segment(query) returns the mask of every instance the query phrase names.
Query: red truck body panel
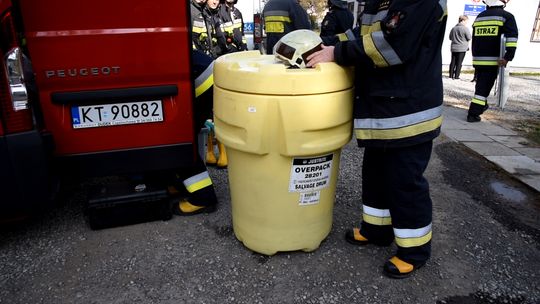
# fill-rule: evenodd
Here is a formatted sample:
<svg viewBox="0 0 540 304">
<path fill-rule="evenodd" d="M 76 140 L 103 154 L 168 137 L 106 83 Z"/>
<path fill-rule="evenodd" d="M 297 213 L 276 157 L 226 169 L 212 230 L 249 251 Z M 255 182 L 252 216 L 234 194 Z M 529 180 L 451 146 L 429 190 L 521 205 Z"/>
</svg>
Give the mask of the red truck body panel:
<svg viewBox="0 0 540 304">
<path fill-rule="evenodd" d="M 12 5 L 10 0 L 0 0 L 0 13 L 2 13 L 8 11 L 8 9 L 10 9 Z"/>
<path fill-rule="evenodd" d="M 20 52 L 21 41 L 17 40 L 17 35 L 14 15 L 12 9 L 12 0 L 0 0 L 0 138 L 0 224 L 20 220 L 31 214 L 39 213 L 51 206 L 53 189 L 47 147 L 44 138 L 36 124 L 33 107 L 15 109 L 10 88 L 16 87 L 15 91 L 21 89 L 18 82 L 18 66 L 25 60 L 14 59 L 19 56 L 12 57 L 14 51 Z M 24 77 L 31 76 L 31 71 L 27 75 L 23 65 Z M 30 89 L 31 85 L 25 88 Z"/>
<path fill-rule="evenodd" d="M 36 79 L 46 129 L 52 133 L 55 144 L 55 155 L 60 156 L 76 154 L 139 148 L 194 142 L 194 133 L 192 117 L 192 86 L 190 78 L 190 51 L 189 28 L 190 20 L 185 1 L 130 1 L 126 0 L 104 1 L 27 0 L 20 2 L 21 14 L 24 21 L 26 41 Z M 60 93 L 80 93 L 96 91 L 156 87 L 165 85 L 177 86 L 178 94 L 174 96 L 160 96 L 163 107 L 163 121 L 147 123 L 77 129 L 73 129 L 71 107 L 82 104 L 75 101 L 54 102 L 52 95 Z M 115 103 L 105 97 L 95 101 L 85 98 L 84 104 Z M 122 103 L 141 100 L 133 96 L 133 100 L 123 98 Z"/>
<path fill-rule="evenodd" d="M 28 90 L 28 119 L 24 121 L 12 113 L 21 114 L 13 107 L 8 74 L 4 62 L 0 62 L 0 190 L 4 194 L 0 201 L 0 221 L 40 211 L 52 202 L 63 181 L 72 181 L 79 177 L 115 175 L 152 185 L 152 191 L 167 193 L 166 188 L 174 183 L 175 174 L 193 166 L 198 156 L 197 136 L 200 126 L 194 127 L 193 114 L 194 91 L 191 70 L 191 20 L 188 0 L 103 0 L 83 1 L 61 0 L 0 0 L 0 17 L 8 16 L 8 22 L 0 23 L 0 49 L 2 57 L 16 47 L 21 54 L 25 85 Z M 100 124 L 80 124 L 86 119 L 85 110 L 91 109 Z M 144 201 L 153 193 L 143 193 L 136 194 Z M 129 115 L 116 121 L 117 115 L 124 115 L 124 107 Z M 113 197 L 119 201 L 127 196 L 123 194 Z M 126 187 L 129 195 L 136 190 Z M 16 123 L 24 123 L 25 128 L 20 128 Z"/>
</svg>

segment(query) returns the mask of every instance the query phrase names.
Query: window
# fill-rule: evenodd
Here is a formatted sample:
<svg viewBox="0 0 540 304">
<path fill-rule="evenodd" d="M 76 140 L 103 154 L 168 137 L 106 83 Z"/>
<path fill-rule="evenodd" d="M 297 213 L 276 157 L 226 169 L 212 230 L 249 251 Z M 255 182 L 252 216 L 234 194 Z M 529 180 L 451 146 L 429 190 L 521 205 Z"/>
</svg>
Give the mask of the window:
<svg viewBox="0 0 540 304">
<path fill-rule="evenodd" d="M 535 20 L 534 25 L 531 36 L 531 42 L 540 42 L 540 1 L 539 3 L 539 7 L 538 7 L 536 16 Z"/>
</svg>

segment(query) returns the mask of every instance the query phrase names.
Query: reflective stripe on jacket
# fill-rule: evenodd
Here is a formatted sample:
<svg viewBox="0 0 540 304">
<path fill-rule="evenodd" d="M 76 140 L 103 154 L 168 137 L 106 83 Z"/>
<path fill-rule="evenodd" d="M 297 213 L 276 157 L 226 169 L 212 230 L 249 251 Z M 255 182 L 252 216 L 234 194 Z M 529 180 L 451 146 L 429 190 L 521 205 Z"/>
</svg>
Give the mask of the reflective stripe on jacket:
<svg viewBox="0 0 540 304">
<path fill-rule="evenodd" d="M 473 24 L 472 53 L 474 67 L 485 66 L 498 66 L 498 61 L 501 57 L 500 50 L 500 38 L 503 33 L 506 37 L 505 50 L 504 59 L 511 61 L 514 57 L 517 45 L 518 35 L 518 28 L 514 16 L 510 13 L 504 10 L 502 6 L 491 6 L 479 14 Z"/>
<path fill-rule="evenodd" d="M 192 54 L 192 58 L 193 64 L 192 69 L 194 80 L 195 94 L 195 98 L 200 96 L 212 87 L 214 83 L 213 78 L 213 70 L 214 62 L 211 57 L 198 50 L 194 50 Z"/>
<path fill-rule="evenodd" d="M 215 9 L 211 9 L 208 7 L 206 7 L 205 11 L 209 16 L 209 23 L 211 27 L 212 54 L 212 56 L 214 59 L 220 56 L 231 52 L 230 48 L 227 44 L 227 39 L 225 31 L 225 22 L 220 14 L 221 6 L 225 4 L 219 4 L 220 6 Z"/>
<path fill-rule="evenodd" d="M 274 45 L 286 34 L 297 29 L 310 29 L 311 27 L 307 13 L 296 0 L 271 0 L 265 4 L 263 11 L 264 27 L 267 37 L 266 49 L 268 54 L 272 53 Z"/>
<path fill-rule="evenodd" d="M 235 49 L 232 51 L 238 51 L 247 50 L 247 41 L 244 35 L 243 28 L 243 18 L 241 12 L 235 7 L 230 7 L 225 4 L 223 4 L 220 9 L 220 18 L 224 21 L 223 26 L 223 30 L 227 38 L 227 43 Z"/>
<path fill-rule="evenodd" d="M 210 30 L 208 26 L 208 20 L 206 15 L 204 12 L 203 7 L 193 1 L 191 3 L 191 11 L 192 39 L 192 48 L 201 51 L 209 55 L 211 54 L 211 43 Z"/>
<path fill-rule="evenodd" d="M 418 144 L 433 139 L 439 134 L 442 121 L 442 103 L 443 99 L 441 46 L 445 36 L 446 19 L 447 15 L 446 0 L 407 1 L 403 0 L 367 0 L 361 21 L 360 36 L 351 41 L 343 41 L 335 45 L 334 55 L 338 64 L 356 66 L 354 113 L 354 129 L 359 145 L 364 146 L 394 147 Z"/>
</svg>

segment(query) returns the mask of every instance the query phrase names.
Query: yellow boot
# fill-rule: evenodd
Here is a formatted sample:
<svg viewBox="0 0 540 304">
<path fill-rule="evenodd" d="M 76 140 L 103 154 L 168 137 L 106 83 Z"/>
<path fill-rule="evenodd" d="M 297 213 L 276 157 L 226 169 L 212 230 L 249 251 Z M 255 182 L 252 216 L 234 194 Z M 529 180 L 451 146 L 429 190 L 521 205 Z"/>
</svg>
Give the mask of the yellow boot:
<svg viewBox="0 0 540 304">
<path fill-rule="evenodd" d="M 217 163 L 217 167 L 220 168 L 226 168 L 228 164 L 228 161 L 226 152 L 225 147 L 222 143 L 218 141 L 218 146 L 219 154 Z"/>
<path fill-rule="evenodd" d="M 217 160 L 214 153 L 214 145 L 213 132 L 209 131 L 211 132 L 208 132 L 207 141 L 207 150 L 205 159 L 207 159 L 205 161 L 207 165 L 215 165 L 217 164 Z"/>
<path fill-rule="evenodd" d="M 214 205 L 206 206 L 199 206 L 191 204 L 187 199 L 181 199 L 180 201 L 176 203 L 173 207 L 173 212 L 178 215 L 185 216 L 193 215 L 203 213 L 209 213 L 214 212 L 216 209 L 215 203 Z"/>
</svg>

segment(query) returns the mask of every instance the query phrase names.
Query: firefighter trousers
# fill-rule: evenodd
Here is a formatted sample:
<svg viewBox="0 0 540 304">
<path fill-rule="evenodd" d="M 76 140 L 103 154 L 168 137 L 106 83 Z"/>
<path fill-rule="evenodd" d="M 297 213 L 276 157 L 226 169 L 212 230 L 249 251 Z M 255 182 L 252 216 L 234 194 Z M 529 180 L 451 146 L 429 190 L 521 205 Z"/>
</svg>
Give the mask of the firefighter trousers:
<svg viewBox="0 0 540 304">
<path fill-rule="evenodd" d="M 197 152 L 197 158 L 192 166 L 178 171 L 175 177 L 175 188 L 182 196 L 187 198 L 190 203 L 197 206 L 211 206 L 217 204 L 217 199 L 212 181 L 209 175 L 204 161 Z M 194 99 L 194 127 L 197 133 L 203 127 L 206 120 L 212 117 L 213 97 L 213 91 L 211 86 Z M 198 62 L 201 67 L 206 68 L 212 61 L 209 57 L 203 62 Z M 196 142 L 194 147 L 199 147 L 201 143 Z M 202 55 L 197 54 L 195 57 L 201 59 Z M 198 142 L 199 137 L 196 133 L 195 138 Z"/>
<path fill-rule="evenodd" d="M 475 69 L 476 80 L 474 97 L 472 98 L 470 106 L 468 112 L 469 115 L 474 116 L 478 116 L 482 114 L 488 107 L 488 97 L 498 75 L 498 67 L 494 66 L 495 67 L 479 67 Z"/>
<path fill-rule="evenodd" d="M 175 180 L 175 187 L 182 196 L 187 198 L 190 203 L 197 206 L 211 206 L 217 204 L 217 199 L 212 181 L 209 175 L 206 166 L 197 152 L 197 159 L 194 165 L 191 167 L 180 170 L 176 173 Z"/>
<path fill-rule="evenodd" d="M 396 256 L 409 263 L 422 263 L 429 259 L 431 252 L 431 243 L 432 203 L 429 193 L 429 185 L 423 174 L 431 157 L 432 141 L 412 146 L 395 148 L 383 148 L 367 147 L 364 152 L 362 172 L 362 180 L 363 220 L 360 231 L 363 236 L 373 243 L 383 245 L 388 245 L 395 240 L 398 249 Z"/>
</svg>

